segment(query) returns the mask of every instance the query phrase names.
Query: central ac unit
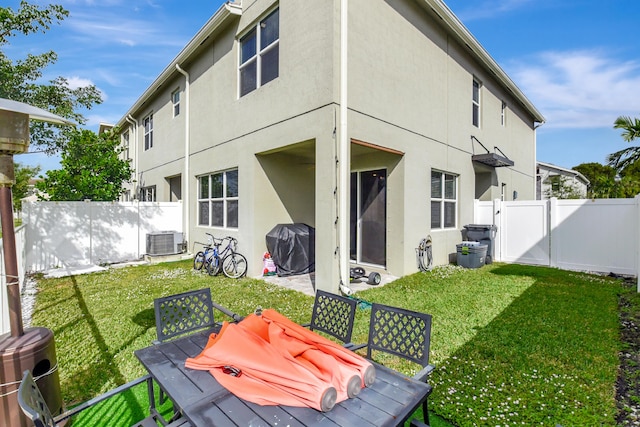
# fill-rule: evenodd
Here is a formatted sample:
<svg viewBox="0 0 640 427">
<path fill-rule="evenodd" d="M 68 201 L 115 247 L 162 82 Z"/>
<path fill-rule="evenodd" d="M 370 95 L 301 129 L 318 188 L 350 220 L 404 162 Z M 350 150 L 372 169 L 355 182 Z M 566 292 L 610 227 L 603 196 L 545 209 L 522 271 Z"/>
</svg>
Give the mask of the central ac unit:
<svg viewBox="0 0 640 427">
<path fill-rule="evenodd" d="M 147 255 L 162 255 L 177 254 L 183 252 L 183 233 L 174 231 L 163 231 L 161 232 L 147 233 L 146 249 Z"/>
</svg>

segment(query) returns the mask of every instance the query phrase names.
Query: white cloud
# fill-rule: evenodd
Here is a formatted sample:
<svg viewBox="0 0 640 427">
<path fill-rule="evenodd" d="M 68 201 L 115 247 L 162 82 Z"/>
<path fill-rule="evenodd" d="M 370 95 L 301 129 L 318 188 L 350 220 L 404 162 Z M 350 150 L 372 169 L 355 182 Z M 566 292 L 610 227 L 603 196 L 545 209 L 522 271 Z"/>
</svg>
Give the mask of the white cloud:
<svg viewBox="0 0 640 427">
<path fill-rule="evenodd" d="M 89 79 L 87 79 L 76 76 L 71 76 L 73 77 L 68 77 L 66 78 L 69 86 L 71 89 L 75 89 L 92 85 L 95 84 Z"/>
<path fill-rule="evenodd" d="M 493 18 L 494 17 L 520 9 L 526 8 L 532 5 L 539 7 L 539 1 L 533 0 L 486 0 L 480 3 L 474 2 L 470 4 L 465 0 L 459 2 L 465 6 L 457 8 L 456 16 L 464 22 L 468 22 L 476 20 Z"/>
<path fill-rule="evenodd" d="M 510 74 L 519 85 L 523 91 L 546 117 L 548 127 L 567 128 L 585 127 L 589 128 L 602 127 L 611 127 L 615 119 L 621 115 L 637 116 L 640 111 L 640 61 L 620 61 L 599 51 L 580 50 L 564 52 L 545 52 L 510 65 Z"/>
</svg>

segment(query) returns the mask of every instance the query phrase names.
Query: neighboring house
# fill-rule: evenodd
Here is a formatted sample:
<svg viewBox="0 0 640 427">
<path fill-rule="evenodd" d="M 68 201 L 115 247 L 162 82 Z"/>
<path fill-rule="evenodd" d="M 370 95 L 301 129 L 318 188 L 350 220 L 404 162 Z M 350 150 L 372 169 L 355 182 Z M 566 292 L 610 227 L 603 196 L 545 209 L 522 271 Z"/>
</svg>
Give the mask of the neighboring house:
<svg viewBox="0 0 640 427">
<path fill-rule="evenodd" d="M 590 182 L 585 176 L 576 170 L 568 169 L 548 163 L 537 162 L 536 183 L 536 200 L 545 200 L 551 197 L 564 198 L 586 198 L 588 189 Z"/>
<path fill-rule="evenodd" d="M 315 227 L 316 287 L 336 291 L 350 261 L 399 276 L 417 271 L 415 248 L 426 235 L 432 235 L 434 264 L 444 264 L 455 251 L 464 225 L 473 222 L 473 200 L 512 199 L 512 193 L 532 200 L 535 195 L 535 129 L 545 119 L 447 7 L 440 0 L 245 0 L 223 5 L 133 105 L 118 124 L 137 176 L 129 193 L 147 201 L 183 201 L 184 227 L 192 251 L 208 232 L 220 237 L 231 234 L 239 239 L 239 250 L 248 257 L 251 275 L 261 274 L 266 234 L 278 223 L 303 222 Z M 348 3 L 348 22 L 342 22 L 341 6 Z"/>
</svg>

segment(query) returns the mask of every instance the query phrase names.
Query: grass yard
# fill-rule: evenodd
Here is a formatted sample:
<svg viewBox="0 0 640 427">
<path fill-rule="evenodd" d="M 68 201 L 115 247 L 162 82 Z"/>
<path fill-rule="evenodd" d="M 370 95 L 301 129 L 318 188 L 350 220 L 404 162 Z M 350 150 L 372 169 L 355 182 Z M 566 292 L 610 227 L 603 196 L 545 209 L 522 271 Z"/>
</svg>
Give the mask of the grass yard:
<svg viewBox="0 0 640 427">
<path fill-rule="evenodd" d="M 383 287 L 372 287 L 355 295 L 362 300 L 404 307 L 433 314 L 431 361 L 437 365 L 431 380 L 434 390 L 430 398 L 430 410 L 454 425 L 616 425 L 616 381 L 621 344 L 618 299 L 621 294 L 634 292 L 610 278 L 546 268 L 516 265 L 492 264 L 476 271 L 447 266 L 405 277 Z M 296 322 L 309 322 L 313 297 L 253 279 L 230 280 L 223 277 L 211 277 L 192 270 L 190 261 L 172 263 L 129 267 L 100 273 L 56 279 L 39 279 L 37 300 L 31 325 L 49 327 L 54 331 L 63 399 L 69 407 L 145 373 L 133 354 L 134 350 L 148 346 L 155 337 L 153 298 L 209 286 L 215 301 L 241 314 L 252 312 L 257 306 L 276 309 Z M 117 425 L 129 425 L 146 412 L 145 387 L 138 387 L 135 393 L 125 395 L 76 420 L 74 426 Z M 366 342 L 369 310 L 361 309 L 357 314 L 353 342 Z M 416 367 L 397 364 L 396 369 L 412 375 Z"/>
</svg>

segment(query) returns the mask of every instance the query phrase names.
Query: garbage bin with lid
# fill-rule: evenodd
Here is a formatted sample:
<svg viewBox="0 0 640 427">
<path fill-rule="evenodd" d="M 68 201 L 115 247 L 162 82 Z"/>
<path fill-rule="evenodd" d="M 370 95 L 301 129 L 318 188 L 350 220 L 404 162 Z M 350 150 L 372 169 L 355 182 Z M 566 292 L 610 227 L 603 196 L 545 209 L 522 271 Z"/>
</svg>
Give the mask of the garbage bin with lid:
<svg viewBox="0 0 640 427">
<path fill-rule="evenodd" d="M 465 268 L 479 268 L 485 265 L 487 250 L 487 245 L 483 245 L 476 242 L 465 241 L 460 244 L 456 245 L 457 249 L 457 264 Z"/>
<path fill-rule="evenodd" d="M 487 251 L 485 263 L 488 264 L 492 263 L 495 255 L 495 248 L 494 241 L 498 226 L 490 224 L 469 224 L 464 226 L 466 230 L 466 240 L 471 241 L 476 241 L 483 245 L 487 245 Z"/>
</svg>

